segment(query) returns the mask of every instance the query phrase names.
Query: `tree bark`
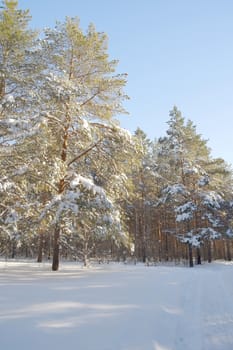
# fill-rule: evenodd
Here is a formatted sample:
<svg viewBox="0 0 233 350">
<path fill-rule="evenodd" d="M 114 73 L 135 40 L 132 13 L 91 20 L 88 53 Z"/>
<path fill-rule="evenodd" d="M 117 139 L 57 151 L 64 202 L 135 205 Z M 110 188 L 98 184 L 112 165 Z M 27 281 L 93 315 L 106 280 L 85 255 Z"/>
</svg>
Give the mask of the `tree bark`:
<svg viewBox="0 0 233 350">
<path fill-rule="evenodd" d="M 60 234 L 60 220 L 58 220 L 55 227 L 53 241 L 53 256 L 52 269 L 53 271 L 57 271 L 59 268 L 59 258 Z M 64 192 L 65 186 L 65 178 L 61 178 L 59 184 L 59 192 L 57 193 L 61 194 Z M 64 140 L 63 149 L 64 151 L 64 144 L 66 144 L 67 140 L 66 141 L 64 136 Z M 65 157 L 64 159 L 62 157 L 63 162 L 64 161 Z"/>
<path fill-rule="evenodd" d="M 43 252 L 43 234 L 40 234 L 39 240 L 38 253 L 37 262 L 40 263 L 42 262 Z"/>
<path fill-rule="evenodd" d="M 212 261 L 212 252 L 211 245 L 211 241 L 208 241 L 208 247 L 207 245 L 208 253 L 208 263 L 211 263 Z"/>
<path fill-rule="evenodd" d="M 88 238 L 86 232 L 84 233 L 85 239 L 84 246 L 83 257 L 83 261 L 84 267 L 87 267 L 88 263 Z"/>
<path fill-rule="evenodd" d="M 53 250 L 53 256 L 52 269 L 53 271 L 57 271 L 59 268 L 59 250 L 60 232 L 60 227 L 59 223 L 57 223 L 54 231 L 54 235 Z"/>
<path fill-rule="evenodd" d="M 200 265 L 201 263 L 201 255 L 200 248 L 197 248 L 196 252 L 197 260 L 197 264 Z"/>
<path fill-rule="evenodd" d="M 190 242 L 188 245 L 189 259 L 189 267 L 193 267 L 194 266 L 193 261 L 193 252 L 192 245 Z"/>
<path fill-rule="evenodd" d="M 16 244 L 17 243 L 13 242 L 12 247 L 12 251 L 11 258 L 14 259 L 16 254 Z"/>
<path fill-rule="evenodd" d="M 226 241 L 226 253 L 227 261 L 231 261 L 232 259 L 230 246 L 230 242 L 228 238 Z"/>
</svg>

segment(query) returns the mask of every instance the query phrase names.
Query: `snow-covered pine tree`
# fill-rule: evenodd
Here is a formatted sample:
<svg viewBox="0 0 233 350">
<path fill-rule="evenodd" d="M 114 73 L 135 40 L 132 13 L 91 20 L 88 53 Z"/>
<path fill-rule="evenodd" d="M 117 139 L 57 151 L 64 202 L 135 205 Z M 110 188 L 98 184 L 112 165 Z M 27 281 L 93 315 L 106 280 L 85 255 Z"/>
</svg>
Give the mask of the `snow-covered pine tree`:
<svg viewBox="0 0 233 350">
<path fill-rule="evenodd" d="M 25 234 L 30 237 L 31 228 L 37 226 L 39 237 L 43 237 L 53 219 L 43 217 L 41 222 L 37 220 L 44 212 L 45 207 L 59 196 L 66 196 L 71 178 L 80 175 L 91 181 L 92 174 L 88 173 L 87 161 L 94 163 L 95 154 L 105 163 L 114 164 L 112 174 L 117 174 L 119 162 L 114 162 L 109 151 L 109 146 L 120 145 L 125 151 L 121 153 L 126 155 L 128 146 L 133 144 L 129 133 L 120 128 L 114 117 L 119 113 L 125 113 L 122 102 L 126 97 L 122 91 L 126 81 L 126 75 L 114 74 L 117 61 L 110 61 L 107 52 L 107 38 L 105 34 L 96 32 L 94 26 L 90 25 L 85 35 L 80 28 L 78 19 L 66 19 L 65 23 L 57 23 L 56 29 L 46 29 L 44 39 L 36 40 L 36 34 L 27 28 L 30 19 L 29 12 L 17 10 L 17 1 L 4 1 L 1 13 L 1 85 L 1 132 L 0 136 L 1 158 L 1 195 L 5 196 L 11 186 L 12 194 L 18 192 L 16 201 L 13 195 L 8 198 L 20 207 L 20 217 L 24 219 L 24 225 L 29 224 Z M 53 241 L 53 270 L 58 269 L 59 239 L 62 222 L 57 219 Z M 6 202 L 1 202 L 2 220 L 6 218 Z M 19 215 L 14 215 L 18 222 Z M 115 184 L 119 180 L 115 176 Z"/>
<path fill-rule="evenodd" d="M 172 232 L 183 242 L 188 243 L 189 253 L 189 264 L 193 267 L 193 247 L 199 247 L 203 240 L 208 238 L 211 239 L 219 237 L 219 233 L 213 229 L 213 220 L 206 221 L 210 216 L 207 212 L 210 208 L 210 200 L 207 204 L 206 198 L 217 198 L 221 200 L 218 187 L 212 190 L 210 184 L 212 179 L 208 171 L 208 167 L 211 163 L 210 152 L 206 145 L 206 141 L 202 139 L 200 135 L 196 133 L 196 129 L 191 121 L 185 122 L 183 117 L 175 106 L 173 110 L 170 114 L 169 127 L 167 133 L 168 136 L 160 140 L 159 158 L 160 160 L 158 170 L 165 180 L 165 183 L 159 203 L 163 205 L 165 210 L 170 210 L 173 214 L 173 224 L 168 226 L 168 231 Z M 214 211 L 215 223 L 219 214 L 220 207 L 217 203 L 214 209 L 218 209 L 218 212 Z M 203 219 L 206 223 L 203 226 Z M 206 205 L 204 210 L 203 203 Z"/>
<path fill-rule="evenodd" d="M 33 137 L 37 133 L 40 124 L 37 112 L 38 100 L 36 96 L 34 86 L 40 67 L 34 60 L 34 55 L 36 50 L 36 33 L 28 28 L 30 17 L 28 10 L 21 10 L 17 9 L 18 1 L 6 0 L 2 2 L 0 14 L 0 175 L 1 198 L 0 213 L 1 222 L 4 232 L 8 234 L 8 241 L 19 239 L 19 222 L 28 210 L 25 175 L 27 171 L 28 157 L 27 146 Z"/>
<path fill-rule="evenodd" d="M 69 182 L 72 177 L 80 175 L 85 176 L 87 172 L 80 173 L 79 162 L 93 151 L 105 152 L 104 143 L 116 139 L 120 142 L 127 142 L 129 136 L 114 122 L 114 117 L 119 113 L 123 113 L 122 101 L 126 98 L 122 90 L 126 82 L 125 75 L 114 74 L 117 61 L 109 61 L 107 50 L 107 39 L 105 34 L 96 32 L 94 26 L 90 25 L 85 35 L 79 26 L 79 20 L 67 18 L 65 23 L 57 23 L 56 28 L 46 30 L 44 39 L 41 43 L 44 53 L 44 61 L 45 67 L 43 79 L 41 86 L 41 113 L 46 121 L 43 132 L 45 136 L 42 141 L 44 145 L 44 154 L 38 156 L 47 168 L 46 172 L 50 174 L 50 180 L 56 188 L 54 195 L 64 196 L 69 186 Z M 57 216 L 53 240 L 53 262 L 52 269 L 57 271 L 59 264 L 59 250 L 61 226 L 60 216 Z"/>
<path fill-rule="evenodd" d="M 139 128 L 135 132 L 135 138 L 137 141 L 139 151 L 135 153 L 134 159 L 130 168 L 129 176 L 132 183 L 130 195 L 130 204 L 125 206 L 125 210 L 129 218 L 128 224 L 130 229 L 132 241 L 135 248 L 135 254 L 139 260 L 146 261 L 153 257 L 154 253 L 153 249 L 154 249 L 152 241 L 153 233 L 152 227 L 153 215 L 153 205 L 156 201 L 156 187 L 155 185 L 157 173 L 153 159 L 153 143 L 148 138 L 146 134 Z"/>
</svg>

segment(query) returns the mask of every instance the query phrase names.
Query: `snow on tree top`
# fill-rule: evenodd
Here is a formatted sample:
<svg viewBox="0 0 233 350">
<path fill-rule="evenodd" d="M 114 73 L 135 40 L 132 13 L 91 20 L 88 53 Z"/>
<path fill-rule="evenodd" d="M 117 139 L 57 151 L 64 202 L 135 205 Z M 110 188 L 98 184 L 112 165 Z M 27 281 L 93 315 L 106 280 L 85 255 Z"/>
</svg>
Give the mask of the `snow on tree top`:
<svg viewBox="0 0 233 350">
<path fill-rule="evenodd" d="M 220 208 L 220 205 L 223 201 L 222 197 L 217 193 L 214 191 L 210 191 L 206 192 L 203 192 L 199 195 L 201 196 L 203 200 L 203 204 L 213 208 L 218 209 Z"/>
<path fill-rule="evenodd" d="M 206 227 L 208 228 L 201 228 L 199 231 L 199 233 L 202 237 L 210 239 L 218 239 L 221 235 L 221 234 L 212 228 L 210 227 Z"/>
<path fill-rule="evenodd" d="M 189 213 L 184 213 L 177 215 L 176 220 L 178 222 L 186 221 L 190 220 L 193 216 L 193 213 L 191 212 L 187 212 Z"/>
<path fill-rule="evenodd" d="M 85 188 L 88 190 L 93 192 L 93 194 L 98 194 L 104 196 L 105 196 L 105 191 L 101 187 L 94 184 L 92 180 L 86 177 L 84 177 L 78 174 L 79 175 L 75 175 L 74 179 L 70 182 L 70 187 L 73 189 L 79 185 L 80 184 Z"/>
<path fill-rule="evenodd" d="M 186 192 L 185 186 L 182 184 L 176 184 L 168 186 L 164 189 L 164 191 L 162 192 L 167 193 L 171 195 L 181 194 L 185 194 Z"/>
</svg>

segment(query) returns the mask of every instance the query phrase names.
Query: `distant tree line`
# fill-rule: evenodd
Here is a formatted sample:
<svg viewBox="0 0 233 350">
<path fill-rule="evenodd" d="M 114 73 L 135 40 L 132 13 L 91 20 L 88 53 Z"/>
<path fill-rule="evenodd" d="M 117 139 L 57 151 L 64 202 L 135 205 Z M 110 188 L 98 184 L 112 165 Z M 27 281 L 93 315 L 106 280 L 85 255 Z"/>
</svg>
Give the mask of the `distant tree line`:
<svg viewBox="0 0 233 350">
<path fill-rule="evenodd" d="M 54 29 L 49 28 L 39 34 L 29 28 L 30 15 L 28 10 L 19 10 L 17 1 L 4 0 L 0 14 L 0 256 L 14 258 L 18 256 L 36 258 L 39 263 L 44 259 L 51 259 L 53 271 L 58 270 L 60 256 L 67 259 L 82 260 L 86 266 L 89 258 L 123 260 L 129 259 L 152 263 L 159 261 L 188 262 L 190 266 L 203 260 L 222 259 L 232 260 L 232 209 L 233 205 L 232 170 L 224 160 L 212 158 L 207 142 L 197 133 L 195 125 L 189 120 L 185 121 L 176 106 L 170 112 L 166 136 L 152 142 L 142 130 L 137 129 L 133 135 L 119 126 L 117 115 L 125 113 L 123 102 L 128 98 L 123 91 L 126 81 L 126 75 L 116 73 L 117 61 L 109 59 L 107 51 L 107 38 L 105 34 L 97 32 L 91 24 L 85 34 L 80 28 L 78 18 L 67 18 L 64 23 L 57 23 Z"/>
</svg>

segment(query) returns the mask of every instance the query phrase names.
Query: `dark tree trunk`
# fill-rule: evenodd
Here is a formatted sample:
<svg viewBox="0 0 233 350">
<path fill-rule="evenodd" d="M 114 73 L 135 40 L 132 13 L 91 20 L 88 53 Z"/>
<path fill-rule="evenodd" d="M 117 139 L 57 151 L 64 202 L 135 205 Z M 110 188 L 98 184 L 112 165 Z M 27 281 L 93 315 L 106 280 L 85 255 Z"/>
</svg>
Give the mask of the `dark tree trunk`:
<svg viewBox="0 0 233 350">
<path fill-rule="evenodd" d="M 193 267 L 194 266 L 193 261 L 193 253 L 192 244 L 190 243 L 188 244 L 189 258 L 189 267 Z"/>
<path fill-rule="evenodd" d="M 228 239 L 226 242 L 226 252 L 227 260 L 230 261 L 232 260 L 231 253 L 230 245 L 230 241 Z"/>
<path fill-rule="evenodd" d="M 39 243 L 38 251 L 38 255 L 37 262 L 40 263 L 42 262 L 43 252 L 43 234 L 40 234 Z"/>
<path fill-rule="evenodd" d="M 60 233 L 60 222 L 58 222 L 55 227 L 53 241 L 53 256 L 52 269 L 53 271 L 57 271 L 59 268 L 59 261 Z M 66 159 L 66 155 L 67 139 L 67 135 L 65 132 L 64 138 L 62 154 L 62 160 L 65 161 Z M 61 178 L 59 182 L 59 189 L 58 193 L 61 194 L 64 192 L 65 186 L 65 178 Z"/>
<path fill-rule="evenodd" d="M 11 258 L 14 259 L 16 255 L 16 246 L 15 242 L 13 242 L 12 247 L 12 251 Z"/>
<path fill-rule="evenodd" d="M 145 263 L 147 259 L 146 252 L 146 250 L 144 245 L 143 243 L 142 252 L 142 262 Z"/>
<path fill-rule="evenodd" d="M 168 262 L 169 260 L 169 255 L 168 240 L 168 235 L 166 232 L 165 237 L 165 261 Z"/>
<path fill-rule="evenodd" d="M 211 245 L 211 241 L 208 241 L 208 248 L 207 246 L 208 252 L 208 263 L 211 263 L 212 261 L 212 252 Z"/>
<path fill-rule="evenodd" d="M 197 264 L 200 265 L 201 263 L 201 255 L 200 248 L 197 248 L 196 252 L 197 258 Z"/>
<path fill-rule="evenodd" d="M 86 231 L 84 234 L 85 238 L 85 240 L 83 250 L 83 261 L 84 267 L 87 267 L 88 265 L 88 239 Z"/>
<path fill-rule="evenodd" d="M 56 224 L 56 226 L 54 232 L 53 250 L 53 256 L 52 269 L 53 271 L 57 271 L 59 268 L 59 250 L 60 232 L 60 228 L 59 224 Z"/>
</svg>

